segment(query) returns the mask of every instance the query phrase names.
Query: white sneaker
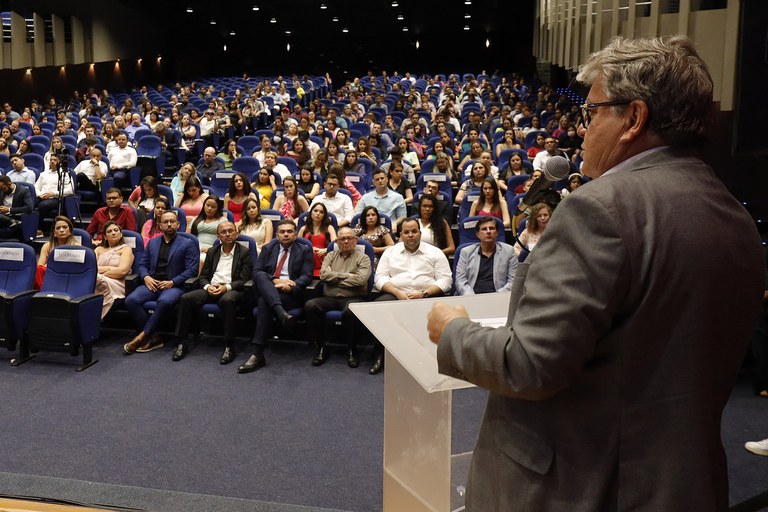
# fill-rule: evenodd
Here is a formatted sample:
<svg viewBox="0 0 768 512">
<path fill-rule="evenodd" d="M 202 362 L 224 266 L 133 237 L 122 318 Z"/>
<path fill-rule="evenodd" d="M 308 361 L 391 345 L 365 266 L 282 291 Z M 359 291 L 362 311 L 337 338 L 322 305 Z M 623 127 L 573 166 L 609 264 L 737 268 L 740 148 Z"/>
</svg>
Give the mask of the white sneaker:
<svg viewBox="0 0 768 512">
<path fill-rule="evenodd" d="M 761 440 L 763 441 L 749 442 L 745 443 L 745 448 L 749 451 L 755 454 L 759 455 L 768 456 L 768 439 Z"/>
</svg>

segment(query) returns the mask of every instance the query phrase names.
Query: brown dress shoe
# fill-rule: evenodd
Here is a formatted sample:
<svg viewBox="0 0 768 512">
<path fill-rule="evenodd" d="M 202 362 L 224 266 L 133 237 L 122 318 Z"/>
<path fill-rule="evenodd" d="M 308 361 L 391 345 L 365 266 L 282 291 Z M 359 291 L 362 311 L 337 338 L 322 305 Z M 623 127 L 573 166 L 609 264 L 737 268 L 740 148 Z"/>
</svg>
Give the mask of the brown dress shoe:
<svg viewBox="0 0 768 512">
<path fill-rule="evenodd" d="M 127 354 L 131 354 L 136 352 L 144 343 L 144 338 L 142 333 L 141 333 L 135 337 L 129 342 L 124 345 L 124 352 Z"/>
</svg>

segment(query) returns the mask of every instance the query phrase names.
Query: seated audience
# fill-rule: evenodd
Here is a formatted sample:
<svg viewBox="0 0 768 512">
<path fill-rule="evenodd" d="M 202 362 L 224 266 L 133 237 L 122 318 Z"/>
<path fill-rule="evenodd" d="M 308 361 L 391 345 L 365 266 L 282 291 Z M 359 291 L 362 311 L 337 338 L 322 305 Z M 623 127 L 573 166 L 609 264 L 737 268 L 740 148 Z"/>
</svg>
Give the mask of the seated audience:
<svg viewBox="0 0 768 512">
<path fill-rule="evenodd" d="M 373 247 L 375 256 L 374 263 L 374 269 L 376 268 L 380 255 L 389 247 L 395 244 L 389 229 L 380 223 L 380 216 L 378 210 L 373 206 L 366 206 L 362 211 L 359 218 L 358 224 L 355 228 L 355 235 L 369 242 Z"/>
<path fill-rule="evenodd" d="M 283 193 L 277 196 L 273 205 L 272 209 L 278 210 L 286 219 L 293 220 L 297 219 L 304 212 L 309 210 L 309 205 L 306 199 L 298 191 L 297 182 L 294 177 L 290 176 L 283 180 Z"/>
<path fill-rule="evenodd" d="M 44 224 L 44 219 L 54 216 L 59 209 L 59 192 L 64 197 L 70 196 L 74 195 L 74 183 L 68 172 L 64 174 L 62 190 L 59 190 L 59 183 L 60 161 L 58 155 L 51 155 L 49 159 L 49 168 L 40 174 L 35 184 L 36 197 L 40 200 L 37 206 L 37 209 L 40 215 L 39 226 L 41 230 Z"/>
<path fill-rule="evenodd" d="M 396 192 L 389 189 L 389 179 L 385 170 L 378 169 L 373 172 L 373 182 L 375 190 L 369 192 L 362 196 L 361 200 L 357 203 L 356 212 L 360 213 L 368 206 L 375 206 L 379 212 L 389 217 L 392 221 L 393 225 L 399 225 L 400 221 L 405 218 L 407 214 L 405 201 L 403 197 Z"/>
<path fill-rule="evenodd" d="M 110 220 L 104 224 L 101 245 L 95 248 L 95 254 L 97 258 L 98 271 L 96 282 L 95 293 L 103 295 L 103 303 L 101 315 L 102 321 L 117 299 L 125 298 L 125 277 L 130 273 L 134 258 L 133 250 L 125 244 L 121 228 L 116 221 Z"/>
<path fill-rule="evenodd" d="M 448 293 L 452 285 L 452 275 L 449 263 L 444 253 L 432 245 L 420 242 L 422 234 L 418 219 L 408 218 L 402 222 L 400 241 L 382 254 L 375 275 L 375 288 L 383 294 L 375 300 L 379 301 L 392 300 L 409 300 L 440 296 Z M 369 371 L 370 374 L 377 374 L 384 369 L 383 348 L 377 341 L 376 361 Z"/>
<path fill-rule="evenodd" d="M 108 221 L 115 221 L 121 228 L 133 231 L 137 230 L 135 214 L 131 207 L 122 204 L 123 199 L 121 190 L 113 186 L 106 192 L 106 206 L 97 209 L 94 213 L 91 221 L 86 230 L 91 235 L 94 246 L 101 244 L 104 227 Z"/>
<path fill-rule="evenodd" d="M 455 279 L 455 295 L 467 295 L 498 292 L 511 290 L 518 262 L 511 245 L 498 241 L 498 232 L 496 222 L 493 218 L 488 217 L 478 221 L 474 229 L 481 242 L 464 247 L 458 255 Z"/>
<path fill-rule="evenodd" d="M 165 211 L 159 220 L 164 236 L 151 240 L 144 253 L 139 268 L 139 276 L 143 282 L 125 300 L 126 307 L 139 332 L 132 340 L 123 346 L 125 354 L 132 354 L 136 352 L 149 352 L 163 347 L 163 342 L 156 331 L 163 318 L 172 312 L 173 308 L 183 293 L 183 287 L 186 280 L 197 275 L 199 266 L 199 250 L 195 243 L 177 233 L 179 223 L 176 213 L 172 211 Z M 156 308 L 150 316 L 144 309 L 144 303 L 156 300 Z"/>
<path fill-rule="evenodd" d="M 337 238 L 335 229 L 331 224 L 331 220 L 324 204 L 318 203 L 311 207 L 309 215 L 306 216 L 304 225 L 299 229 L 298 236 L 307 239 L 311 242 L 313 249 L 314 264 L 313 277 L 319 277 L 320 271 L 329 243 Z"/>
<path fill-rule="evenodd" d="M 216 303 L 222 309 L 225 348 L 220 360 L 220 364 L 229 364 L 235 356 L 234 345 L 237 311 L 244 302 L 244 284 L 251 279 L 253 266 L 249 250 L 242 245 L 236 242 L 237 232 L 234 222 L 224 221 L 217 226 L 217 237 L 220 242 L 207 251 L 204 264 L 198 282 L 198 289 L 185 293 L 181 296 L 176 331 L 179 343 L 172 356 L 173 361 L 180 361 L 186 354 L 197 330 L 192 328 L 200 316 L 199 312 L 201 307 L 206 304 Z"/>
<path fill-rule="evenodd" d="M 164 212 L 172 209 L 171 204 L 167 198 L 160 196 L 154 203 L 152 215 L 142 227 L 141 234 L 145 248 L 148 244 L 150 240 L 162 236 L 163 232 L 161 228 L 159 220 Z"/>
<path fill-rule="evenodd" d="M 81 245 L 74 236 L 74 226 L 72 222 L 68 217 L 62 216 L 55 216 L 52 230 L 48 240 L 42 247 L 38 259 L 34 285 L 34 289 L 40 289 L 42 285 L 46 270 L 48 258 L 50 253 L 55 247 L 63 245 Z"/>
<path fill-rule="evenodd" d="M 251 341 L 251 355 L 246 362 L 238 368 L 238 373 L 249 373 L 257 370 L 266 364 L 263 349 L 269 338 L 271 331 L 272 319 L 274 315 L 285 329 L 292 329 L 295 325 L 297 319 L 286 311 L 301 306 L 303 301 L 302 296 L 303 291 L 312 281 L 313 258 L 311 249 L 302 243 L 296 242 L 296 227 L 293 221 L 285 219 L 279 222 L 277 228 L 277 241 L 267 245 L 261 253 L 254 267 L 253 278 L 257 306 L 256 325 L 254 334 Z"/>
<path fill-rule="evenodd" d="M 342 310 L 342 324 L 348 349 L 348 367 L 355 368 L 359 365 L 356 350 L 356 345 L 359 329 L 359 322 L 354 314 L 349 311 L 348 304 L 365 300 L 368 294 L 368 282 L 372 271 L 370 258 L 365 254 L 356 250 L 357 238 L 350 227 L 342 227 L 339 231 L 336 250 L 329 252 L 323 261 L 319 276 L 322 284 L 322 296 L 311 299 L 304 306 L 310 331 L 313 335 L 318 350 L 312 360 L 312 365 L 317 366 L 322 365 L 328 356 L 324 334 L 325 313 L 332 310 Z"/>
<path fill-rule="evenodd" d="M 236 223 L 241 220 L 243 212 L 243 206 L 246 199 L 250 198 L 257 199 L 256 195 L 252 190 L 247 176 L 242 173 L 236 173 L 232 176 L 228 190 L 224 197 L 224 209 L 232 212 L 234 219 Z"/>
<path fill-rule="evenodd" d="M 13 239 L 21 241 L 22 237 L 21 224 L 21 215 L 33 212 L 34 203 L 29 188 L 25 185 L 16 184 L 6 175 L 0 175 L 0 239 Z"/>
<path fill-rule="evenodd" d="M 544 231 L 550 219 L 552 209 L 545 203 L 538 203 L 532 207 L 525 228 L 519 237 L 519 242 L 514 245 L 515 254 L 519 259 L 524 249 L 528 252 L 532 251 L 538 242 L 541 235 Z M 521 247 L 520 243 L 524 244 Z"/>
<path fill-rule="evenodd" d="M 22 181 L 34 185 L 38 176 L 25 165 L 25 161 L 22 155 L 18 154 L 15 154 L 10 156 L 11 169 L 5 175 L 13 182 L 17 182 Z"/>
<path fill-rule="evenodd" d="M 484 178 L 481 190 L 481 194 L 478 199 L 473 202 L 470 208 L 469 216 L 491 216 L 502 220 L 504 227 L 509 229 L 510 225 L 510 219 L 508 206 L 505 199 L 501 197 L 496 179 L 490 178 Z"/>
<path fill-rule="evenodd" d="M 252 198 L 247 198 L 243 204 L 243 215 L 240 222 L 237 226 L 239 234 L 245 235 L 251 237 L 256 241 L 258 250 L 261 251 L 262 247 L 273 239 L 273 226 L 272 222 L 261 215 L 261 210 L 259 201 Z"/>
<path fill-rule="evenodd" d="M 190 176 L 186 181 L 184 185 L 184 192 L 177 205 L 184 212 L 189 224 L 193 218 L 200 214 L 204 203 L 208 195 L 204 190 L 200 181 L 196 176 Z"/>
<path fill-rule="evenodd" d="M 339 177 L 334 174 L 329 174 L 325 181 L 325 192 L 315 197 L 310 206 L 310 210 L 316 204 L 321 203 L 325 206 L 328 212 L 332 213 L 336 216 L 339 228 L 350 224 L 354 211 L 350 197 L 342 193 L 338 193 L 339 187 L 341 183 Z"/>
<path fill-rule="evenodd" d="M 202 264 L 205 254 L 213 245 L 217 239 L 218 227 L 221 223 L 226 221 L 227 217 L 222 214 L 222 204 L 219 198 L 215 195 L 208 195 L 204 201 L 202 210 L 198 216 L 188 222 L 187 227 L 187 231 L 196 237 L 199 242 L 199 248 L 201 259 L 200 263 Z"/>
<path fill-rule="evenodd" d="M 420 239 L 421 242 L 432 245 L 444 252 L 446 256 L 452 255 L 455 251 L 455 245 L 449 224 L 444 218 L 437 215 L 438 202 L 435 196 L 425 194 L 421 197 L 417 206 L 418 216 L 417 221 L 419 225 L 421 234 Z"/>
</svg>

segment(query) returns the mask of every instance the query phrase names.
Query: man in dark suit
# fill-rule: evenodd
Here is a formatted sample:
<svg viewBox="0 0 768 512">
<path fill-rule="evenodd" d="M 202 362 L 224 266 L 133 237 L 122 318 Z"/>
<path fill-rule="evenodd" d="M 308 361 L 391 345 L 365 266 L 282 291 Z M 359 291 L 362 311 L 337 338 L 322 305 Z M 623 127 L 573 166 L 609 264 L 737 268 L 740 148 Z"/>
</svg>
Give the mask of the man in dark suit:
<svg viewBox="0 0 768 512">
<path fill-rule="evenodd" d="M 603 511 L 608 510 L 720 511 L 728 509 L 727 463 L 720 437 L 721 415 L 740 367 L 762 301 L 764 280 L 761 242 L 752 219 L 698 155 L 696 148 L 704 143 L 713 107 L 713 80 L 691 41 L 683 35 L 666 38 L 628 40 L 619 38 L 589 58 L 576 78 L 592 86 L 582 109 L 584 144 L 583 173 L 595 179 L 560 203 L 535 249 L 519 268 L 512 289 L 507 325 L 494 330 L 471 322 L 463 310 L 438 303 L 428 315 L 429 338 L 436 343 L 439 372 L 473 382 L 491 391 L 473 457 L 466 500 L 467 510 Z"/>
<path fill-rule="evenodd" d="M 251 279 L 253 265 L 249 249 L 236 242 L 237 230 L 233 222 L 223 222 L 218 225 L 217 233 L 220 243 L 207 251 L 204 264 L 199 279 L 199 289 L 185 293 L 180 300 L 176 332 L 180 341 L 172 357 L 173 361 L 179 361 L 187 354 L 190 339 L 195 336 L 190 334 L 192 326 L 195 322 L 195 315 L 204 304 L 218 303 L 223 315 L 225 349 L 220 359 L 220 364 L 229 364 L 234 356 L 234 335 L 237 312 L 244 298 L 243 289 L 246 281 Z"/>
<path fill-rule="evenodd" d="M 255 331 L 251 342 L 252 354 L 247 361 L 238 368 L 238 373 L 247 373 L 255 371 L 265 365 L 263 350 L 269 335 L 273 315 L 277 318 L 284 328 L 289 329 L 295 326 L 296 319 L 285 310 L 301 307 L 303 302 L 302 291 L 311 283 L 314 265 L 313 252 L 310 246 L 296 241 L 297 234 L 294 222 L 286 219 L 278 222 L 276 240 L 264 246 L 254 268 L 253 279 L 258 308 Z"/>
<path fill-rule="evenodd" d="M 9 177 L 4 175 L 0 175 L 0 239 L 16 239 L 21 240 L 21 222 L 19 216 L 26 213 L 31 213 L 33 209 L 33 202 L 29 188 L 24 185 L 13 183 Z"/>
<path fill-rule="evenodd" d="M 197 275 L 199 266 L 199 244 L 178 234 L 179 222 L 175 211 L 165 211 L 160 218 L 160 225 L 163 235 L 150 241 L 143 255 L 139 268 L 139 275 L 144 284 L 137 287 L 125 300 L 126 307 L 140 331 L 130 342 L 124 345 L 125 354 L 137 352 L 148 352 L 162 347 L 163 343 L 156 331 L 163 317 L 169 313 L 178 301 L 183 292 L 182 288 L 186 280 Z M 150 316 L 143 307 L 147 301 L 157 301 L 157 306 Z"/>
</svg>

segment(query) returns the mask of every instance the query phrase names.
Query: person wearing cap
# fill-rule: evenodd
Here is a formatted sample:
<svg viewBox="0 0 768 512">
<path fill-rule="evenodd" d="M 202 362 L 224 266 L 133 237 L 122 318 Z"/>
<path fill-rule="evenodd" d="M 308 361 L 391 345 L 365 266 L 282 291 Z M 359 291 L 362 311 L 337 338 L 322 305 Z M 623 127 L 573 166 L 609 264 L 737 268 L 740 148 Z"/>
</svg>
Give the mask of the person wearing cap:
<svg viewBox="0 0 768 512">
<path fill-rule="evenodd" d="M 298 120 L 290 116 L 290 110 L 287 106 L 283 106 L 280 111 L 280 115 L 286 127 L 291 124 L 298 125 Z"/>
</svg>

